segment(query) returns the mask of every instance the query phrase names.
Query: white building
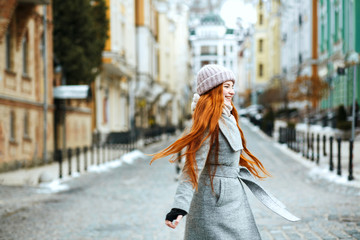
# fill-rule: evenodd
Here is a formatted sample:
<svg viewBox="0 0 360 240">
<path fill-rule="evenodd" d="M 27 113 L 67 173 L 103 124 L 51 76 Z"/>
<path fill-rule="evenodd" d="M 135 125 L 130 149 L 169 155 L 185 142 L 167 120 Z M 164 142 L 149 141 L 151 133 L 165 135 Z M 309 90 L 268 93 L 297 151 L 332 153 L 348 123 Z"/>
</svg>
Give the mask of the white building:
<svg viewBox="0 0 360 240">
<path fill-rule="evenodd" d="M 179 126 L 190 111 L 190 105 L 192 98 L 191 90 L 192 76 L 190 57 L 189 32 L 188 25 L 189 7 L 181 0 L 173 0 L 171 1 L 158 3 L 157 7 L 159 14 L 159 32 L 158 36 L 159 62 L 159 83 L 167 89 L 161 94 L 158 105 L 157 122 L 161 125 L 166 125 Z"/>
<path fill-rule="evenodd" d="M 224 22 L 219 15 L 210 13 L 206 15 L 200 20 L 200 24 L 191 31 L 190 39 L 192 47 L 193 63 L 193 74 L 195 74 L 199 71 L 201 67 L 207 64 L 219 64 L 231 69 L 238 77 L 238 54 L 239 48 L 238 46 L 239 36 L 237 31 L 233 29 L 229 29 L 226 27 Z M 194 82 L 193 91 L 196 92 L 195 83 Z M 238 90 L 237 84 L 234 91 Z"/>
<path fill-rule="evenodd" d="M 282 43 L 281 52 L 281 68 L 286 80 L 291 82 L 295 80 L 298 75 L 311 75 L 311 57 L 312 41 L 311 43 L 312 35 L 312 0 L 300 1 L 290 0 L 285 2 L 283 2 L 281 8 L 281 39 Z"/>
<path fill-rule="evenodd" d="M 107 15 L 109 20 L 109 38 L 107 39 L 103 53 L 103 72 L 96 78 L 95 85 L 95 105 L 96 119 L 95 123 L 96 129 L 96 134 L 100 137 L 97 141 L 104 142 L 109 134 L 113 132 L 123 132 L 130 131 L 134 116 L 134 91 L 132 90 L 136 75 L 136 55 L 135 14 L 135 6 L 134 1 L 128 0 L 114 0 L 107 1 L 108 7 Z"/>
</svg>

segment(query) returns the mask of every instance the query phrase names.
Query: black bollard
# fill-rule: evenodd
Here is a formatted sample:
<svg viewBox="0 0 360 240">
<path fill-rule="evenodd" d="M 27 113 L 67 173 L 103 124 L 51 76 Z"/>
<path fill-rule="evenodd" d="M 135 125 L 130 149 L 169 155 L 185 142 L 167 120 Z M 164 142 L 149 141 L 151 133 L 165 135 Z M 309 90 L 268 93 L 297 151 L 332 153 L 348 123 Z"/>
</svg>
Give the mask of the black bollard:
<svg viewBox="0 0 360 240">
<path fill-rule="evenodd" d="M 323 135 L 323 155 L 326 156 L 327 156 L 326 149 L 326 137 L 327 136 Z"/>
<path fill-rule="evenodd" d="M 78 146 L 76 149 L 76 162 L 77 172 L 80 173 L 80 149 Z"/>
<path fill-rule="evenodd" d="M 95 146 L 93 145 L 91 145 L 91 165 L 94 165 L 95 161 Z"/>
<path fill-rule="evenodd" d="M 67 151 L 68 163 L 68 175 L 71 176 L 72 168 L 72 150 L 70 147 Z"/>
<path fill-rule="evenodd" d="M 305 155 L 306 153 L 306 137 L 305 132 L 303 132 L 302 137 L 302 145 L 303 157 L 307 156 Z"/>
<path fill-rule="evenodd" d="M 309 159 L 310 157 L 310 153 L 309 155 L 310 149 L 310 134 L 311 133 L 307 132 L 306 141 L 307 141 L 306 148 L 307 146 L 306 153 L 306 158 Z"/>
<path fill-rule="evenodd" d="M 312 133 L 311 136 L 311 150 L 312 154 L 311 157 L 311 161 L 314 161 L 314 151 L 315 153 L 314 148 L 314 133 Z"/>
<path fill-rule="evenodd" d="M 63 177 L 62 168 L 62 163 L 63 161 L 62 156 L 63 158 L 62 150 L 56 150 L 56 158 L 59 163 L 59 178 L 61 179 Z"/>
<path fill-rule="evenodd" d="M 106 149 L 105 142 L 102 146 L 102 163 L 105 163 L 106 161 Z"/>
<path fill-rule="evenodd" d="M 337 170 L 337 175 L 341 176 L 341 138 L 337 138 L 338 148 L 338 155 Z"/>
<path fill-rule="evenodd" d="M 349 181 L 354 180 L 353 173 L 353 142 L 354 144 L 353 140 L 350 140 L 349 143 L 350 147 L 349 145 L 349 174 L 348 179 Z"/>
<path fill-rule="evenodd" d="M 97 147 L 97 165 L 100 165 L 100 144 L 98 144 Z"/>
<path fill-rule="evenodd" d="M 334 170 L 333 157 L 333 138 L 332 135 L 329 139 L 330 148 L 329 163 L 329 170 L 332 171 Z"/>
<path fill-rule="evenodd" d="M 316 163 L 319 164 L 320 156 L 320 136 L 318 133 L 317 138 L 317 154 Z"/>
<path fill-rule="evenodd" d="M 84 171 L 87 171 L 88 169 L 88 148 L 86 145 L 83 149 L 84 159 Z"/>
</svg>

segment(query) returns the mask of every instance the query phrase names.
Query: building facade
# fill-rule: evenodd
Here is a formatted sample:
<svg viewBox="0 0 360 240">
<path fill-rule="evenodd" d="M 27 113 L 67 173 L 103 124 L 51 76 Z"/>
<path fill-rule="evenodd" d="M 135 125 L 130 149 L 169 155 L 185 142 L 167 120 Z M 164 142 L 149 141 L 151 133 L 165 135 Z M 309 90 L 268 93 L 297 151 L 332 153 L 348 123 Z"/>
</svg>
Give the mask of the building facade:
<svg viewBox="0 0 360 240">
<path fill-rule="evenodd" d="M 328 83 L 330 87 L 327 95 L 324 96 L 321 105 L 321 109 L 332 111 L 341 105 L 349 109 L 352 105 L 353 95 L 354 66 L 346 66 L 346 62 L 347 54 L 353 51 L 360 53 L 360 22 L 358 16 L 360 13 L 360 2 L 352 0 L 348 1 L 344 0 L 335 1 L 325 0 L 318 0 L 319 14 L 319 42 L 320 62 L 324 74 L 324 78 Z M 359 105 L 360 87 L 360 74 L 356 74 L 356 94 L 355 99 Z M 336 71 L 340 68 L 345 67 L 344 73 Z"/>
<path fill-rule="evenodd" d="M 238 44 L 239 36 L 239 32 L 234 29 L 230 29 L 226 27 L 224 22 L 218 14 L 211 13 L 202 17 L 198 26 L 191 30 L 190 40 L 192 48 L 193 68 L 194 79 L 196 79 L 196 74 L 201 68 L 203 66 L 207 64 L 219 64 L 232 70 L 237 77 L 238 73 L 238 56 L 239 48 Z M 196 85 L 194 81 L 193 90 L 196 93 Z M 238 92 L 238 85 L 235 86 L 235 91 Z"/>
<path fill-rule="evenodd" d="M 37 163 L 50 161 L 54 150 L 54 109 L 52 93 L 53 72 L 52 15 L 50 1 L 42 1 L 0 0 L 0 51 L 1 55 L 0 62 L 0 172 L 26 166 L 36 165 Z"/>
<path fill-rule="evenodd" d="M 181 1 L 170 1 L 165 3 L 157 4 L 157 8 L 159 12 L 159 33 L 158 37 L 159 49 L 159 74 L 158 81 L 165 89 L 159 98 L 157 115 L 156 113 L 157 122 L 162 126 L 178 126 L 182 124 L 186 115 L 190 113 L 190 109 L 189 105 L 192 99 L 191 86 L 193 80 L 191 72 L 190 51 L 190 47 L 188 41 L 189 32 L 188 27 L 188 22 L 189 8 Z"/>
<path fill-rule="evenodd" d="M 134 120 L 134 102 L 135 100 L 134 87 L 136 75 L 136 41 L 135 18 L 135 2 L 130 0 L 106 0 L 107 8 L 108 6 L 107 15 L 109 22 L 108 38 L 105 44 L 105 48 L 103 52 L 103 69 L 100 75 L 96 79 L 93 88 L 95 93 L 94 116 L 93 128 L 96 137 L 95 141 L 100 143 L 104 142 L 109 134 L 115 132 L 125 132 L 131 130 Z"/>
</svg>

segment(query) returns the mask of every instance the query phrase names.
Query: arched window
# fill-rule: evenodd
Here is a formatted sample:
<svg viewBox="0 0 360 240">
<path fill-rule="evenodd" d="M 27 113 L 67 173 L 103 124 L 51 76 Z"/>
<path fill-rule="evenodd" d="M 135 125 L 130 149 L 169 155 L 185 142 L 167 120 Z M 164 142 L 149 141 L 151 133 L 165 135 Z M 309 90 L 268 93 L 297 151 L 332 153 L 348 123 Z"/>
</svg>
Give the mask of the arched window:
<svg viewBox="0 0 360 240">
<path fill-rule="evenodd" d="M 25 138 L 29 138 L 29 112 L 27 111 L 25 111 L 24 118 L 24 136 Z"/>
<path fill-rule="evenodd" d="M 12 52 L 12 36 L 10 26 L 9 27 L 6 32 L 5 37 L 5 56 L 5 66 L 6 70 L 12 70 L 12 63 L 13 59 Z"/>
<path fill-rule="evenodd" d="M 16 125 L 16 118 L 15 113 L 16 112 L 12 111 L 10 113 L 10 141 L 15 141 L 16 137 L 16 129 L 15 131 Z"/>
<path fill-rule="evenodd" d="M 28 39 L 27 34 L 25 34 L 22 40 L 22 72 L 24 76 L 28 76 L 28 54 L 29 49 L 28 46 Z"/>
<path fill-rule="evenodd" d="M 264 68 L 263 65 L 264 64 L 259 64 L 259 77 L 262 77 L 263 75 L 263 73 L 264 69 L 262 68 Z"/>
</svg>

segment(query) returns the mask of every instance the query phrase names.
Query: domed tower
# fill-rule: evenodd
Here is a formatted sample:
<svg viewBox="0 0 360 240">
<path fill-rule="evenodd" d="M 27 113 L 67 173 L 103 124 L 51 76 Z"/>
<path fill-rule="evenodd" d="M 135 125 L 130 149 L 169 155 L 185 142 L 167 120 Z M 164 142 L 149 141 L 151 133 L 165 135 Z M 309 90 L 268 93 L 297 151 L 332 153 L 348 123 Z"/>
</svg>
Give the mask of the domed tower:
<svg viewBox="0 0 360 240">
<path fill-rule="evenodd" d="M 210 13 L 203 16 L 196 27 L 191 30 L 190 35 L 190 39 L 192 48 L 193 64 L 193 73 L 195 74 L 199 71 L 201 67 L 207 64 L 220 64 L 232 70 L 237 76 L 237 62 L 238 44 L 239 36 L 235 30 L 227 28 L 223 19 L 218 14 Z"/>
</svg>

